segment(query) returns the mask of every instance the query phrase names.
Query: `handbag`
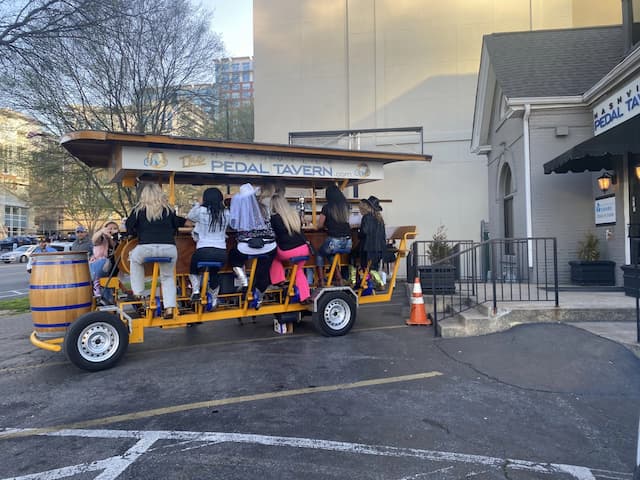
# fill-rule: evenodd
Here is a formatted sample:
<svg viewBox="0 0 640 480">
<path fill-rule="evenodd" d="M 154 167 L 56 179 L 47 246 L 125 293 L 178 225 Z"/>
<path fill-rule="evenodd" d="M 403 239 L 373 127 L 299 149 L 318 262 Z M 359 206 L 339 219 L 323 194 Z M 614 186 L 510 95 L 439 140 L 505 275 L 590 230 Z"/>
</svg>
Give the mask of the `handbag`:
<svg viewBox="0 0 640 480">
<path fill-rule="evenodd" d="M 247 242 L 248 246 L 253 249 L 259 249 L 264 247 L 265 243 L 263 238 L 257 237 L 252 237 L 254 238 L 250 238 Z"/>
<path fill-rule="evenodd" d="M 310 256 L 315 257 L 317 256 L 317 253 L 310 241 L 307 240 L 306 243 L 308 247 Z"/>
</svg>

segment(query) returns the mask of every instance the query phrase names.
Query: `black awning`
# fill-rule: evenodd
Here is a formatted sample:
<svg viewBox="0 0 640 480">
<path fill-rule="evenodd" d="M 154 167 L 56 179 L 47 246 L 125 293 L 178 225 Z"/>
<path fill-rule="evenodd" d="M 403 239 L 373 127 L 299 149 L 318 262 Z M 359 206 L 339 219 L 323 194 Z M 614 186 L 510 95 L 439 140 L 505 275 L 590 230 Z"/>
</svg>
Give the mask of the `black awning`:
<svg viewBox="0 0 640 480">
<path fill-rule="evenodd" d="M 573 172 L 596 171 L 614 168 L 614 161 L 625 152 L 640 153 L 640 116 L 637 116 L 597 136 L 591 138 L 573 147 L 552 160 L 544 164 L 544 174 Z"/>
</svg>

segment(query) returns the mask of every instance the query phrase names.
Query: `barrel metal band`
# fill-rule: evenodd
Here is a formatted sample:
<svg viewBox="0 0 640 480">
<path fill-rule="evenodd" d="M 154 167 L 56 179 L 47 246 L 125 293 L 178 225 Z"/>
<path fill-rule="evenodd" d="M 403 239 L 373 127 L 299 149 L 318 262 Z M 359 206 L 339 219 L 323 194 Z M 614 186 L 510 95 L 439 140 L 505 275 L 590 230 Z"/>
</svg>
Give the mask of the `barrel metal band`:
<svg viewBox="0 0 640 480">
<path fill-rule="evenodd" d="M 73 305 L 60 306 L 44 307 L 36 307 L 32 306 L 30 310 L 40 312 L 43 311 L 55 311 L 70 310 L 89 307 L 92 305 L 92 302 Z"/>
<path fill-rule="evenodd" d="M 71 288 L 91 286 L 91 282 L 80 282 L 78 283 L 67 284 L 51 285 L 30 285 L 30 289 L 38 290 L 57 289 L 62 289 Z"/>
</svg>

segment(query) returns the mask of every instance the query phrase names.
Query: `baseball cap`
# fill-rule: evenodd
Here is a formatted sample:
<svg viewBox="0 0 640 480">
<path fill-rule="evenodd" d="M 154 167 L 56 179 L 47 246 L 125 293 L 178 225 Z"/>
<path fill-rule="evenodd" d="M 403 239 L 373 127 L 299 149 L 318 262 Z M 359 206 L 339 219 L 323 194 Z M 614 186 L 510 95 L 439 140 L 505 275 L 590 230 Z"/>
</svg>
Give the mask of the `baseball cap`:
<svg viewBox="0 0 640 480">
<path fill-rule="evenodd" d="M 85 227 L 81 226 L 78 226 L 76 229 L 76 233 L 86 232 L 87 231 Z"/>
</svg>

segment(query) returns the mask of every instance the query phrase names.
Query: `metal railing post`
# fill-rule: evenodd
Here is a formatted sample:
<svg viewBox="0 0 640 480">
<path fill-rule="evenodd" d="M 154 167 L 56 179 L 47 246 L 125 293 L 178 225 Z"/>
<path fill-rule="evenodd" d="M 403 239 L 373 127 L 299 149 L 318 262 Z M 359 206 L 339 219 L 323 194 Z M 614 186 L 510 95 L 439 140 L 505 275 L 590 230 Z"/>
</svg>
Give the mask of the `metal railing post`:
<svg viewBox="0 0 640 480">
<path fill-rule="evenodd" d="M 495 250 L 496 241 L 492 240 L 491 243 L 492 267 L 492 290 L 493 294 L 492 305 L 492 311 L 494 315 L 497 313 L 497 285 L 496 281 L 497 273 L 497 256 Z"/>
<path fill-rule="evenodd" d="M 435 279 L 436 275 L 434 270 L 433 263 L 431 264 L 432 272 L 431 277 L 431 281 L 433 300 L 433 317 L 434 333 L 434 337 L 439 337 L 438 326 L 437 298 L 437 293 L 435 287 Z"/>
<path fill-rule="evenodd" d="M 557 307 L 559 307 L 559 284 L 557 264 L 558 264 L 557 253 L 557 242 L 556 238 L 553 238 L 553 255 L 554 277 L 554 283 L 555 305 Z"/>
</svg>

